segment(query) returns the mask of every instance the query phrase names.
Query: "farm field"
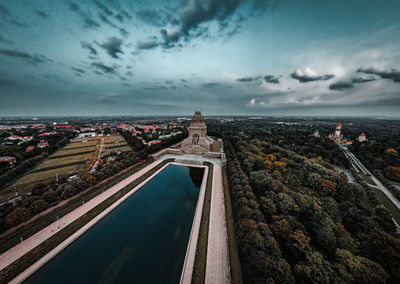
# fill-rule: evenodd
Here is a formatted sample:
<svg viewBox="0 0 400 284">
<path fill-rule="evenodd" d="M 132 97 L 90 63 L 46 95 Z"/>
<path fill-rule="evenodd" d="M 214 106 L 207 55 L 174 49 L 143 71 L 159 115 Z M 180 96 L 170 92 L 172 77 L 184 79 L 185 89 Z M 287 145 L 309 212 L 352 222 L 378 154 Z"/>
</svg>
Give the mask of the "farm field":
<svg viewBox="0 0 400 284">
<path fill-rule="evenodd" d="M 54 169 L 40 172 L 37 172 L 26 175 L 19 180 L 18 179 L 17 185 L 21 184 L 34 183 L 38 182 L 39 181 L 47 180 L 51 178 L 55 178 L 55 177 L 57 173 L 59 177 L 66 175 L 71 175 L 75 174 L 80 171 L 84 168 L 84 164 L 78 164 L 76 165 L 68 166 Z"/>
<path fill-rule="evenodd" d="M 119 135 L 108 136 L 89 138 L 75 138 L 70 143 L 47 158 L 32 170 L 15 182 L 16 190 L 19 194 L 29 192 L 34 185 L 38 183 L 50 181 L 50 179 L 55 179 L 56 173 L 60 178 L 83 172 L 87 166 L 86 161 L 90 160 L 94 162 L 98 154 L 98 149 L 97 145 L 100 145 L 103 138 L 105 147 L 100 157 L 104 157 L 115 151 L 121 150 L 123 152 L 131 151 L 131 148 L 127 144 L 123 137 Z M 0 200 L 6 200 L 10 199 L 15 195 L 13 186 L 8 186 L 0 195 Z"/>
<path fill-rule="evenodd" d="M 131 148 L 128 146 L 121 146 L 123 147 L 119 147 L 108 149 L 107 148 L 102 152 L 101 157 L 102 158 L 110 154 L 114 151 L 116 152 L 119 151 L 123 152 L 127 152 L 131 151 Z"/>
<path fill-rule="evenodd" d="M 93 152 L 96 151 L 96 146 L 93 146 L 89 147 L 81 147 L 62 150 L 64 149 L 62 149 L 49 157 L 51 159 L 57 158 L 58 157 L 62 157 L 68 155 L 74 155 L 91 151 Z"/>
</svg>

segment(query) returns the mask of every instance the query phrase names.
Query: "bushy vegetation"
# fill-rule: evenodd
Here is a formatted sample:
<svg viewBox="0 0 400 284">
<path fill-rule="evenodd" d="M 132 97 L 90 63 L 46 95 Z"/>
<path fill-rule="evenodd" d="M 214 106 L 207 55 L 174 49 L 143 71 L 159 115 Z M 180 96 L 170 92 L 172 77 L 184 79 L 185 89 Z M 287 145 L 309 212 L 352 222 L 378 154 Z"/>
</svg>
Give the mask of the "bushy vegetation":
<svg viewBox="0 0 400 284">
<path fill-rule="evenodd" d="M 52 153 L 66 145 L 74 135 L 67 132 L 62 132 L 55 135 L 46 136 L 45 138 L 50 146 L 42 149 L 35 147 L 34 151 L 26 152 L 26 148 L 29 146 L 35 146 L 44 137 L 40 137 L 35 134 L 32 140 L 21 145 L 9 146 L 0 146 L 0 156 L 11 156 L 16 158 L 16 162 L 14 166 L 10 168 L 7 163 L 0 163 L 0 189 L 4 188 L 8 184 L 12 181 L 20 177 L 39 163 Z"/>
<path fill-rule="evenodd" d="M 387 209 L 376 205 L 376 197 L 373 192 L 357 183 L 352 184 L 336 171 L 332 163 L 345 166 L 347 162 L 339 156 L 332 155 L 331 151 L 339 154 L 338 148 L 331 149 L 330 141 L 310 138 L 309 141 L 269 130 L 241 127 L 242 132 L 226 133 L 224 140 L 225 151 L 227 155 L 227 171 L 235 221 L 235 232 L 238 244 L 244 281 L 250 283 L 400 283 L 400 241 L 390 213 Z"/>
</svg>

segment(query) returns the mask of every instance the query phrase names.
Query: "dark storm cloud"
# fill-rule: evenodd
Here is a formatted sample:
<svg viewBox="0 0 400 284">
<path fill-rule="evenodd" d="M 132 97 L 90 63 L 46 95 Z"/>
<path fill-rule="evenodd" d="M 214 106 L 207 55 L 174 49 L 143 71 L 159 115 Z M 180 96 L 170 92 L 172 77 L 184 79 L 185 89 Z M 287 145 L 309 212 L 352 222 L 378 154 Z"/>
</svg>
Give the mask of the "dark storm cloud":
<svg viewBox="0 0 400 284">
<path fill-rule="evenodd" d="M 117 26 L 110 21 L 108 19 L 106 16 L 100 13 L 99 12 L 99 17 L 101 20 L 103 22 L 114 28 L 118 28 Z"/>
<path fill-rule="evenodd" d="M 377 79 L 370 77 L 366 78 L 360 77 L 355 77 L 348 81 L 339 81 L 334 83 L 329 86 L 329 89 L 334 90 L 340 90 L 352 88 L 356 85 L 355 84 L 367 83 L 368 82 L 374 81 Z"/>
<path fill-rule="evenodd" d="M 277 77 L 272 76 L 274 75 L 266 75 L 262 78 L 266 81 L 264 82 L 276 84 L 280 83 L 279 78 Z"/>
<path fill-rule="evenodd" d="M 123 43 L 122 39 L 120 39 L 116 37 L 110 37 L 106 41 L 98 45 L 101 47 L 112 57 L 116 59 L 120 58 L 119 57 L 118 54 L 124 54 L 121 47 Z"/>
<path fill-rule="evenodd" d="M 239 82 L 248 82 L 259 81 L 261 78 L 261 76 L 256 76 L 254 77 L 247 77 L 237 78 L 236 80 Z"/>
<path fill-rule="evenodd" d="M 175 46 L 175 45 L 179 40 L 181 36 L 181 33 L 177 31 L 169 33 L 167 30 L 163 29 L 161 29 L 160 32 L 162 37 L 164 41 L 163 46 L 166 48 L 170 48 Z"/>
<path fill-rule="evenodd" d="M 124 28 L 120 28 L 119 30 L 121 34 L 123 37 L 127 37 L 129 34 Z"/>
<path fill-rule="evenodd" d="M 142 9 L 137 12 L 136 15 L 141 21 L 149 25 L 160 27 L 164 26 L 166 25 L 166 21 L 160 13 L 156 9 L 152 9 L 146 8 L 147 9 Z"/>
<path fill-rule="evenodd" d="M 345 89 L 353 88 L 354 86 L 354 84 L 349 82 L 338 82 L 331 84 L 329 87 L 330 90 L 337 90 L 339 91 Z"/>
<path fill-rule="evenodd" d="M 85 73 L 85 70 L 73 67 L 71 67 L 71 69 L 77 72 L 82 74 Z"/>
<path fill-rule="evenodd" d="M 364 83 L 374 81 L 377 79 L 371 77 L 367 78 L 357 77 L 353 78 L 352 79 L 352 83 Z"/>
<path fill-rule="evenodd" d="M 129 13 L 125 11 L 121 11 L 121 12 L 115 15 L 115 17 L 119 22 L 124 23 L 125 19 L 129 19 L 131 20 L 132 18 Z"/>
<path fill-rule="evenodd" d="M 41 17 L 46 18 L 48 15 L 42 11 L 38 10 L 35 10 L 36 15 L 40 16 Z"/>
<path fill-rule="evenodd" d="M 158 46 L 160 44 L 157 41 L 157 37 L 153 36 L 154 37 L 150 37 L 148 40 L 144 41 L 138 41 L 137 44 L 137 48 L 140 49 L 146 50 L 148 49 L 152 49 Z"/>
<path fill-rule="evenodd" d="M 204 83 L 203 86 L 207 88 L 214 87 L 216 87 L 220 85 L 218 82 L 207 82 L 209 83 Z"/>
<path fill-rule="evenodd" d="M 100 27 L 100 25 L 95 21 L 87 14 L 81 10 L 81 9 L 78 5 L 73 2 L 69 2 L 69 8 L 78 15 L 81 16 L 84 22 L 84 27 L 86 28 L 95 29 Z"/>
<path fill-rule="evenodd" d="M 98 1 L 96 0 L 94 0 L 95 5 L 100 8 L 103 12 L 105 14 L 109 16 L 113 16 L 113 12 L 108 8 L 104 5 Z"/>
<path fill-rule="evenodd" d="M 95 62 L 91 63 L 91 66 L 105 73 L 111 74 L 115 74 L 118 68 L 119 67 L 115 65 L 111 66 L 106 65 L 101 62 Z M 96 70 L 95 73 L 99 74 Z M 101 76 L 103 74 L 101 73 L 100 73 Z"/>
<path fill-rule="evenodd" d="M 321 76 L 315 76 L 304 74 L 303 72 L 295 71 L 294 72 L 290 74 L 290 77 L 297 80 L 301 83 L 305 83 L 315 81 L 324 81 L 329 80 L 335 77 L 336 76 L 332 74 L 328 74 Z"/>
<path fill-rule="evenodd" d="M 28 53 L 19 51 L 17 50 L 10 50 L 0 49 L 0 54 L 11 57 L 24 59 L 33 64 L 43 63 L 47 61 L 51 61 L 51 60 L 42 55 L 32 55 Z"/>
<path fill-rule="evenodd" d="M 204 37 L 208 37 L 209 30 L 208 27 L 199 27 L 203 24 L 208 22 L 215 21 L 219 24 L 219 36 L 222 36 L 221 32 L 227 28 L 231 22 L 234 26 L 233 29 L 228 32 L 225 36 L 229 37 L 237 33 L 240 29 L 240 23 L 244 21 L 245 19 L 241 14 L 236 21 L 231 21 L 231 19 L 238 9 L 245 1 L 243 0 L 210 0 L 205 4 L 199 0 L 187 0 L 183 6 L 178 11 L 178 20 L 173 16 L 169 17 L 168 22 L 173 25 L 179 25 L 179 29 L 168 33 L 165 29 L 160 30 L 165 42 L 163 45 L 166 48 L 174 47 L 176 42 L 178 42 L 183 36 L 186 41 L 188 41 L 193 38 Z M 149 24 L 157 26 L 163 25 L 164 18 L 158 16 L 159 13 L 155 10 L 150 9 L 148 10 L 144 10 L 141 15 L 137 15 Z M 251 0 L 251 12 L 260 11 L 260 7 L 267 7 L 272 0 Z"/>
<path fill-rule="evenodd" d="M 393 69 L 389 71 L 382 71 L 371 67 L 369 68 L 360 68 L 356 71 L 358 72 L 368 74 L 381 76 L 379 77 L 386 79 L 390 79 L 394 81 L 395 82 L 400 82 L 400 71 L 398 70 Z"/>
<path fill-rule="evenodd" d="M 85 49 L 88 49 L 90 53 L 90 54 L 95 55 L 97 55 L 97 51 L 93 46 L 93 45 L 87 42 L 83 41 L 81 41 L 81 47 Z"/>
</svg>

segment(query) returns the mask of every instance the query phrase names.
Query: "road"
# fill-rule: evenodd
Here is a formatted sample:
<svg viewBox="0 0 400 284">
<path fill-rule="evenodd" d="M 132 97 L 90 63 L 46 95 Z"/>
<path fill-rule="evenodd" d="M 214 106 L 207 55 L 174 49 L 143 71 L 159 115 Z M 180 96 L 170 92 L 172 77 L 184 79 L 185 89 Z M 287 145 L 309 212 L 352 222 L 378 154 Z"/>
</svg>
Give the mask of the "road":
<svg viewBox="0 0 400 284">
<path fill-rule="evenodd" d="M 357 168 L 353 165 L 355 164 L 361 171 L 361 172 L 370 177 L 369 178 L 376 184 L 374 185 L 369 185 L 376 188 L 382 191 L 392 202 L 400 211 L 400 204 L 399 200 L 395 197 L 393 195 L 371 172 L 367 169 L 351 151 L 345 146 L 339 145 L 339 146 L 348 159 L 352 162 L 353 167 L 355 168 L 357 172 L 359 172 Z"/>
</svg>

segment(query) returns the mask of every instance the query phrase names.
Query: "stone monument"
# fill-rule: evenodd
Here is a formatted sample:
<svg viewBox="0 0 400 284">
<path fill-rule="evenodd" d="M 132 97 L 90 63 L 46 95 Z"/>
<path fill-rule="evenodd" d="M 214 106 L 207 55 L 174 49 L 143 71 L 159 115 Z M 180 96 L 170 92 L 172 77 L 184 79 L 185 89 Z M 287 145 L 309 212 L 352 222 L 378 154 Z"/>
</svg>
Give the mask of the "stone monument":
<svg viewBox="0 0 400 284">
<path fill-rule="evenodd" d="M 207 130 L 204 117 L 202 116 L 200 111 L 195 111 L 195 113 L 188 128 L 189 132 L 189 136 L 182 142 L 181 147 L 182 151 L 186 154 L 193 154 L 202 155 L 206 152 L 210 152 L 210 146 L 214 140 L 207 136 L 206 130 Z"/>
</svg>

